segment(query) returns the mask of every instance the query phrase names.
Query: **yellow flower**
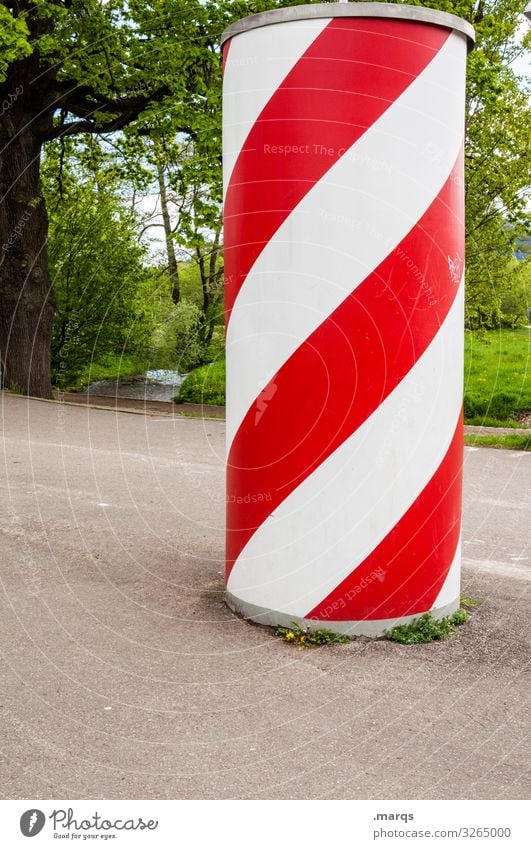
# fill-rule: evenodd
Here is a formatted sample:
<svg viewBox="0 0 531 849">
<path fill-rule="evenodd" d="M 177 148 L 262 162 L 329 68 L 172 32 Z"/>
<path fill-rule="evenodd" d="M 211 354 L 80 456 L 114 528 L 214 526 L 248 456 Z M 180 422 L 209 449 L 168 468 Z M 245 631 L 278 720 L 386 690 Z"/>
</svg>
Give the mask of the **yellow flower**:
<svg viewBox="0 0 531 849">
<path fill-rule="evenodd" d="M 295 637 L 295 636 L 293 632 L 290 631 L 286 633 L 285 638 L 286 640 L 290 641 L 294 639 Z"/>
</svg>

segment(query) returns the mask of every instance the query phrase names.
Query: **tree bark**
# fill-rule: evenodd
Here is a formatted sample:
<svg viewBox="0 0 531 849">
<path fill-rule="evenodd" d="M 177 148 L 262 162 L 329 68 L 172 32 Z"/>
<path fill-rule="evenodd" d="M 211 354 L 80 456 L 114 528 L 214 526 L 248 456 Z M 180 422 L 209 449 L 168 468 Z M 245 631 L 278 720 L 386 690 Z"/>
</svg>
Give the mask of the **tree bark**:
<svg viewBox="0 0 531 849">
<path fill-rule="evenodd" d="M 175 244 L 172 235 L 171 221 L 169 211 L 166 187 L 163 168 L 158 157 L 156 163 L 162 214 L 166 245 L 172 299 L 174 304 L 180 303 L 180 283 L 175 248 Z"/>
<path fill-rule="evenodd" d="M 220 241 L 221 229 L 217 229 L 213 243 L 209 247 L 208 269 L 205 255 L 200 247 L 196 248 L 196 256 L 199 268 L 202 288 L 202 306 L 199 332 L 204 343 L 208 345 L 212 339 L 215 322 L 215 317 L 213 309 L 220 286 L 220 281 L 223 275 L 223 270 L 216 268 L 220 250 Z"/>
<path fill-rule="evenodd" d="M 53 290 L 49 276 L 47 243 L 48 219 L 40 182 L 41 141 L 36 130 L 33 115 L 18 107 L 17 102 L 2 119 L 0 129 L 0 353 L 3 387 L 41 398 L 52 398 L 50 371 L 50 347 L 55 303 Z"/>
</svg>

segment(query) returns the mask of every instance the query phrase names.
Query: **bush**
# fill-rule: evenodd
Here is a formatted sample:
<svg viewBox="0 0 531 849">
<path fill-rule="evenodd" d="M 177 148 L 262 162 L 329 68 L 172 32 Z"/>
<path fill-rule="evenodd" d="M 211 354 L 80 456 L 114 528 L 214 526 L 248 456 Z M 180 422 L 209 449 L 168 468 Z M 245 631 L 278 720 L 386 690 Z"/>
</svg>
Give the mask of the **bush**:
<svg viewBox="0 0 531 849">
<path fill-rule="evenodd" d="M 527 318 L 527 312 L 529 304 L 527 294 L 523 287 L 513 287 L 502 296 L 501 303 L 501 326 L 504 327 L 514 328 L 520 325 L 525 325 Z"/>
<path fill-rule="evenodd" d="M 178 370 L 182 373 L 195 368 L 203 364 L 206 358 L 206 346 L 201 336 L 201 312 L 198 306 L 190 301 L 184 299 L 173 308 L 171 327 L 173 335 Z"/>
<path fill-rule="evenodd" d="M 224 354 L 224 326 L 217 326 L 213 328 L 210 341 L 207 341 L 209 328 L 199 307 L 193 302 L 187 299 L 182 299 L 178 305 L 172 307 L 171 317 L 165 331 L 165 338 L 173 347 L 173 360 L 177 362 L 177 369 L 183 373 L 220 359 Z"/>
<path fill-rule="evenodd" d="M 223 360 L 195 369 L 186 377 L 180 389 L 179 395 L 174 399 L 176 403 L 191 403 L 217 405 L 225 405 L 225 363 Z"/>
<path fill-rule="evenodd" d="M 73 188 L 51 207 L 48 249 L 51 273 L 56 295 L 56 309 L 51 347 L 52 380 L 55 385 L 63 388 L 74 384 L 91 363 L 106 357 L 110 353 L 145 354 L 154 328 L 147 305 L 152 286 L 150 276 L 143 264 L 143 249 L 139 246 L 134 224 L 120 198 L 110 191 L 99 190 L 95 184 L 88 181 Z"/>
<path fill-rule="evenodd" d="M 205 359 L 207 363 L 224 359 L 225 355 L 225 329 L 224 325 L 219 325 L 214 327 L 211 340 L 205 350 Z"/>
</svg>

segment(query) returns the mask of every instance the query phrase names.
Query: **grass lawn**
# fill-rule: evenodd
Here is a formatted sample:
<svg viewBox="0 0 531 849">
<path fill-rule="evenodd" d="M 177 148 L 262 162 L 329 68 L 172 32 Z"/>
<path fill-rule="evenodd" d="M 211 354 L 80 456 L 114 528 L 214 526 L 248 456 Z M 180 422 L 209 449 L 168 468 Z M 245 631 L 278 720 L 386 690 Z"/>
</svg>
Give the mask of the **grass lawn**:
<svg viewBox="0 0 531 849">
<path fill-rule="evenodd" d="M 481 334 L 465 332 L 465 417 L 468 424 L 481 424 L 486 426 L 517 425 L 515 417 L 518 412 L 531 412 L 531 330 L 527 328 L 519 328 L 514 330 L 502 329 Z"/>
</svg>

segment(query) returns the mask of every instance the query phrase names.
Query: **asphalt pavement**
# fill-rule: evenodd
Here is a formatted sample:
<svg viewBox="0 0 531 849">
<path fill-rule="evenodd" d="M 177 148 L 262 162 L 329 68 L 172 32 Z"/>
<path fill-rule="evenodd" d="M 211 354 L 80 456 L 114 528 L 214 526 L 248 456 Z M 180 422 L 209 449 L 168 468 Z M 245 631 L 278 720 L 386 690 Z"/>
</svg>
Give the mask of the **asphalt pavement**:
<svg viewBox="0 0 531 849">
<path fill-rule="evenodd" d="M 357 640 L 349 644 L 305 650 L 279 641 L 271 632 L 236 618 L 223 603 L 224 422 L 158 415 L 136 415 L 0 395 L 2 439 L 0 529 L 0 723 L 1 727 L 0 796 L 5 799 L 252 799 L 354 799 L 527 798 L 529 794 L 529 636 L 529 576 L 531 564 L 531 455 L 527 453 L 479 448 L 465 449 L 464 552 L 463 593 L 484 600 L 455 639 L 409 648 L 385 641 Z"/>
</svg>

